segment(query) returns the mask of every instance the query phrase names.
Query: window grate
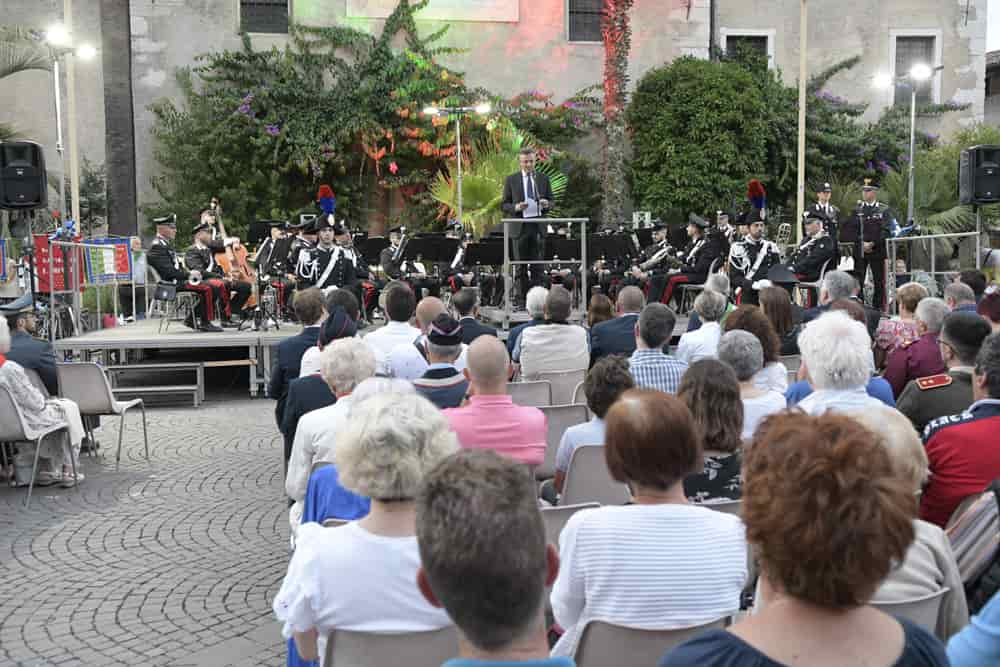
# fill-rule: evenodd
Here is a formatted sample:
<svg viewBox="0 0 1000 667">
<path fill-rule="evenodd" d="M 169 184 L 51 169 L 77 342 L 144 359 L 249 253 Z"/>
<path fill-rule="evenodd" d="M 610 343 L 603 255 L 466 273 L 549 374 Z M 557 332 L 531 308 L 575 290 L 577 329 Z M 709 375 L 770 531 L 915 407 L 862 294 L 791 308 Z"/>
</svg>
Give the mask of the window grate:
<svg viewBox="0 0 1000 667">
<path fill-rule="evenodd" d="M 726 38 L 726 54 L 731 57 L 735 56 L 741 51 L 745 49 L 752 49 L 757 51 L 766 58 L 768 57 L 768 37 L 765 35 L 728 35 Z"/>
<path fill-rule="evenodd" d="M 906 76 L 915 64 L 923 64 L 934 67 L 935 37 L 931 36 L 907 36 L 896 38 L 895 72 L 897 77 Z M 917 104 L 928 104 L 932 102 L 932 78 L 917 85 Z M 909 85 L 896 85 L 894 96 L 894 105 L 910 105 L 911 91 Z"/>
<path fill-rule="evenodd" d="M 289 17 L 289 0 L 240 0 L 241 31 L 253 33 L 279 33 L 284 34 L 288 33 Z"/>
<path fill-rule="evenodd" d="M 568 0 L 569 29 L 569 42 L 603 42 L 602 28 L 603 6 L 603 0 Z"/>
</svg>

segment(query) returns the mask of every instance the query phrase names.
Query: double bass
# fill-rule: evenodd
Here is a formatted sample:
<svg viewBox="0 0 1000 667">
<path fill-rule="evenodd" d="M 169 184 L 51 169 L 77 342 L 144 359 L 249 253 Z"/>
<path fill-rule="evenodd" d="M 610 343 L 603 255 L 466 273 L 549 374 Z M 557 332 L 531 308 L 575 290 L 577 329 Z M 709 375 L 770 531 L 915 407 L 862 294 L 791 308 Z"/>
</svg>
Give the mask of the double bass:
<svg viewBox="0 0 1000 667">
<path fill-rule="evenodd" d="M 256 273 L 249 260 L 249 253 L 245 246 L 241 243 L 238 250 L 227 244 L 224 251 L 215 253 L 215 259 L 221 269 L 234 281 L 249 283 L 253 288 L 250 296 L 244 306 L 246 308 L 257 306 L 257 280 Z M 210 206 L 216 221 L 219 235 L 223 238 L 228 238 L 222 218 L 221 204 L 217 198 L 213 197 Z"/>
</svg>

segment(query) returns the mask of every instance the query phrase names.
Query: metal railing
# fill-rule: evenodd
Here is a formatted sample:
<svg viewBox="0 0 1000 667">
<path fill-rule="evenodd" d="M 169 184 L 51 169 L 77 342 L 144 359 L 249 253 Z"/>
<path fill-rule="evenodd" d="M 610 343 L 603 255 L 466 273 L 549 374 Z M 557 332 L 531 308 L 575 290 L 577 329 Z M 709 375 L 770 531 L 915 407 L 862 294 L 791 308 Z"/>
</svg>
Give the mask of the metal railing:
<svg viewBox="0 0 1000 667">
<path fill-rule="evenodd" d="M 950 240 L 957 243 L 964 239 L 975 238 L 975 268 L 980 270 L 982 261 L 982 234 L 977 225 L 977 231 L 970 232 L 935 234 L 916 236 L 903 236 L 886 239 L 886 247 L 888 260 L 885 301 L 887 305 L 892 303 L 896 287 L 894 277 L 896 273 L 896 262 L 900 245 L 907 244 L 907 258 L 911 263 L 908 268 L 911 273 L 914 269 L 912 262 L 913 253 L 909 246 L 917 241 L 930 246 L 928 254 L 929 262 L 929 268 L 926 272 L 933 278 L 955 272 L 953 269 L 937 270 L 937 254 L 935 250 L 935 244 L 942 240 Z"/>
</svg>

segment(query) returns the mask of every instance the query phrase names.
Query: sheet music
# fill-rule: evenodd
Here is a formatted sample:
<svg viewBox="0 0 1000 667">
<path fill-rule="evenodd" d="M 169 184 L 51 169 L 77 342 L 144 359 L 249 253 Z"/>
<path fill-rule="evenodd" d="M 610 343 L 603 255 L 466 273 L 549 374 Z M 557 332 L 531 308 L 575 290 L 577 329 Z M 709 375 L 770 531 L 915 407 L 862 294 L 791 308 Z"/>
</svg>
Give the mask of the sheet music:
<svg viewBox="0 0 1000 667">
<path fill-rule="evenodd" d="M 526 199 L 527 206 L 523 212 L 523 218 L 534 218 L 539 217 L 540 213 L 540 209 L 538 201 L 533 199 Z"/>
</svg>

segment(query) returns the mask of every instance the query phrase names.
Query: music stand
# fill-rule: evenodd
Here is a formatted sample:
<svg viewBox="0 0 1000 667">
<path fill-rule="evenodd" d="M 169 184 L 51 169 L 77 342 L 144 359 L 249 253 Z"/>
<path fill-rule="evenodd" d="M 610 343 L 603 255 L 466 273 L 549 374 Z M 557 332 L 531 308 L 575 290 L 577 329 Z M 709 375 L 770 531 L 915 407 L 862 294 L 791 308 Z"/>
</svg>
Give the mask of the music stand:
<svg viewBox="0 0 1000 667">
<path fill-rule="evenodd" d="M 466 264 L 476 266 L 501 266 L 503 263 L 503 248 L 502 239 L 499 243 L 490 236 L 489 240 L 484 240 L 477 243 L 470 243 L 466 246 L 466 250 L 465 254 Z"/>
<path fill-rule="evenodd" d="M 590 235 L 588 239 L 588 257 L 607 260 L 618 258 L 626 254 L 627 248 L 631 244 L 626 242 L 627 238 L 620 235 Z"/>
<path fill-rule="evenodd" d="M 381 253 L 385 248 L 389 247 L 390 243 L 387 238 L 379 236 L 370 236 L 363 239 L 359 246 L 356 240 L 355 245 L 363 257 L 370 263 L 374 260 L 374 264 L 379 264 Z"/>
<path fill-rule="evenodd" d="M 546 241 L 545 254 L 546 259 L 551 261 L 556 264 L 579 264 L 579 255 L 581 254 L 580 241 L 560 237 L 558 238 L 552 238 Z"/>
<path fill-rule="evenodd" d="M 653 230 L 649 228 L 642 228 L 634 230 L 641 247 L 647 247 L 653 243 Z"/>
</svg>

